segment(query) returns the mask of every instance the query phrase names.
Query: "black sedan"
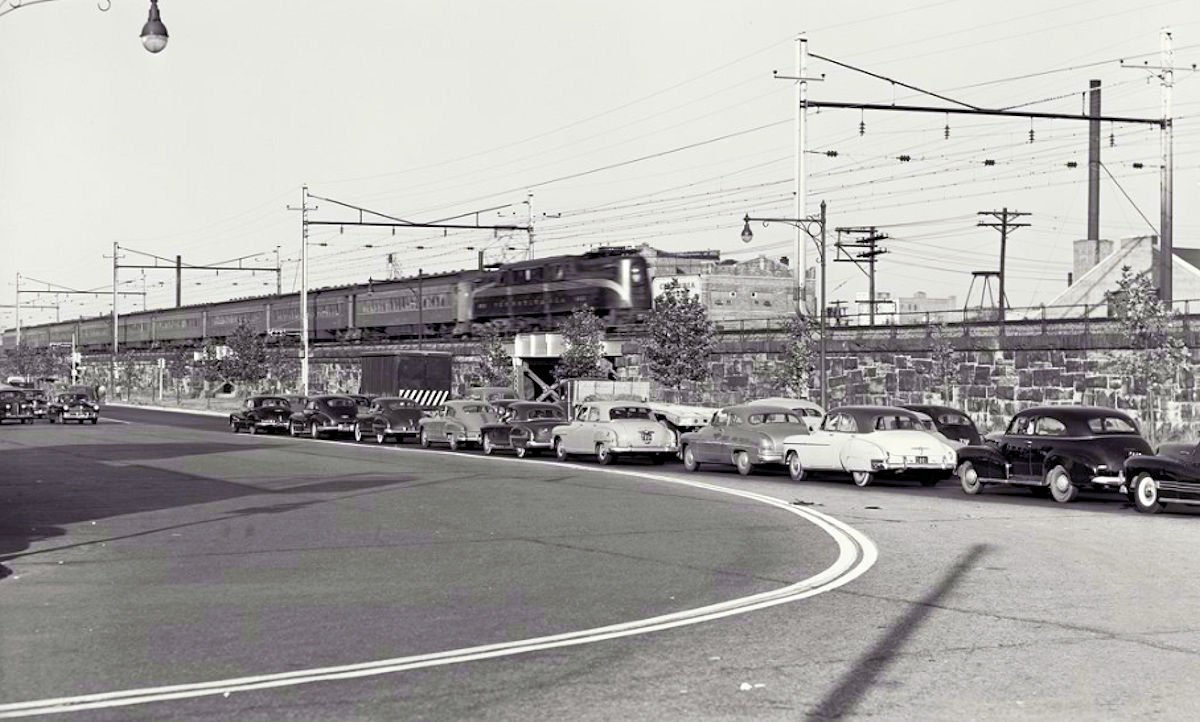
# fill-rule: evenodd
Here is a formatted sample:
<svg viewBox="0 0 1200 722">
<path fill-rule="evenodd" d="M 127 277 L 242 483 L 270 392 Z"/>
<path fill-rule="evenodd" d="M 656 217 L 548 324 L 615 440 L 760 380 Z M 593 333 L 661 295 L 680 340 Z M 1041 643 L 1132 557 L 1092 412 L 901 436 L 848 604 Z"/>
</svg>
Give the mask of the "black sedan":
<svg viewBox="0 0 1200 722">
<path fill-rule="evenodd" d="M 236 433 L 244 429 L 253 435 L 262 432 L 288 432 L 292 412 L 290 404 L 286 398 L 279 396 L 254 396 L 247 399 L 242 409 L 229 415 L 229 423 L 231 430 Z"/>
<path fill-rule="evenodd" d="M 396 397 L 378 397 L 370 404 L 367 409 L 359 413 L 357 424 L 355 428 L 355 439 L 360 442 L 365 438 L 374 438 L 376 443 L 383 444 L 390 438 L 402 443 L 405 437 L 417 437 L 420 429 L 418 421 L 424 414 L 422 407 L 412 399 Z"/>
<path fill-rule="evenodd" d="M 99 415 L 99 405 L 90 394 L 78 392 L 67 392 L 60 395 L 49 404 L 47 411 L 47 417 L 50 423 L 65 423 L 69 421 L 74 421 L 79 424 L 87 422 L 94 424 L 98 423 Z"/>
<path fill-rule="evenodd" d="M 566 418 L 561 407 L 557 404 L 523 401 L 515 401 L 504 405 L 501 422 L 483 425 L 480 430 L 483 453 L 489 455 L 500 449 L 510 449 L 521 459 L 542 450 L 548 450 L 552 447 L 551 428 L 566 423 Z"/>
<path fill-rule="evenodd" d="M 34 420 L 33 402 L 28 399 L 24 390 L 13 388 L 0 389 L 0 423 L 10 420 L 19 422 L 23 424 L 28 423 Z"/>
<path fill-rule="evenodd" d="M 925 414 L 931 418 L 936 430 L 952 442 L 957 442 L 970 446 L 979 445 L 983 441 L 973 421 L 962 411 L 949 406 L 933 405 L 905 405 L 903 408 Z"/>
<path fill-rule="evenodd" d="M 1157 513 L 1169 504 L 1200 505 L 1200 443 L 1163 443 L 1155 455 L 1137 455 L 1129 457 L 1124 463 L 1124 476 L 1126 483 L 1121 489 L 1127 493 L 1130 501 L 1140 513 Z"/>
<path fill-rule="evenodd" d="M 1048 494 L 1061 504 L 1074 500 L 1081 488 L 1116 490 L 1123 484 L 1122 468 L 1130 454 L 1151 454 L 1151 449 L 1139 433 L 1135 420 L 1122 412 L 1110 408 L 1077 406 L 1046 406 L 1023 410 L 1013 417 L 1005 433 L 978 445 L 958 449 L 958 473 L 964 493 L 978 495 L 987 484 L 1004 484 L 1024 486 L 1039 494 Z"/>
<path fill-rule="evenodd" d="M 300 411 L 290 414 L 289 429 L 292 436 L 299 436 L 306 433 L 312 438 L 319 439 L 328 434 L 353 434 L 357 426 L 357 403 L 352 397 L 341 395 L 321 395 L 308 398 Z"/>
</svg>

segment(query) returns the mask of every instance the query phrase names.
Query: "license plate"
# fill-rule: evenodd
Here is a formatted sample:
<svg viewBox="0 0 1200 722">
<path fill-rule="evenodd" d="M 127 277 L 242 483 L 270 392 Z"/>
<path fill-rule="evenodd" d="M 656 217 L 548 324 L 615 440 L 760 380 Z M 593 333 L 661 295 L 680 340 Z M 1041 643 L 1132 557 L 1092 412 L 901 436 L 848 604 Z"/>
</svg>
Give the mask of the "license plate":
<svg viewBox="0 0 1200 722">
<path fill-rule="evenodd" d="M 922 464 L 928 463 L 928 456 L 916 456 L 915 459 L 915 463 Z"/>
</svg>

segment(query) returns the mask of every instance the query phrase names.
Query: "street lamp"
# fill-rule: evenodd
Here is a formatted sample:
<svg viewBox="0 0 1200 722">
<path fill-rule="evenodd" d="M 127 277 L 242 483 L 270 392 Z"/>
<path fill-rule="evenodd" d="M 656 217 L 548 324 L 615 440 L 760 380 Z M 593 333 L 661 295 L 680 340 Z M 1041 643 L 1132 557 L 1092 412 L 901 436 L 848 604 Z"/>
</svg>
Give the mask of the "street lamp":
<svg viewBox="0 0 1200 722">
<path fill-rule="evenodd" d="M 820 327 L 820 369 L 821 405 L 828 409 L 826 347 L 827 338 L 826 303 L 825 293 L 826 287 L 826 204 L 823 200 L 820 205 L 820 215 L 816 217 L 798 218 L 756 218 L 745 215 L 743 228 L 740 236 L 743 243 L 750 243 L 753 239 L 753 233 L 750 227 L 750 221 L 762 222 L 764 226 L 773 223 L 783 223 L 794 227 L 802 231 L 816 243 L 819 256 L 821 272 L 820 288 L 821 292 L 819 313 Z M 799 316 L 806 311 L 802 295 L 801 277 L 798 272 L 794 292 L 796 296 L 796 311 Z"/>
<path fill-rule="evenodd" d="M 168 32 L 160 17 L 160 13 L 157 4 L 157 0 L 151 0 L 148 19 L 142 29 L 140 36 L 145 49 L 151 53 L 157 53 L 163 50 L 168 42 Z"/>
</svg>

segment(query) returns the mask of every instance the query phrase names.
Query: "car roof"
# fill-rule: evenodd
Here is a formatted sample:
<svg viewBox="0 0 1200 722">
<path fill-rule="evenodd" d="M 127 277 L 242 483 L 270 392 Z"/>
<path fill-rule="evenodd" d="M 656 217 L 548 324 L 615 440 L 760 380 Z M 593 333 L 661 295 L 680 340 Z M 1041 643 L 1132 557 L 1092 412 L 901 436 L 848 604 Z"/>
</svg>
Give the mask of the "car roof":
<svg viewBox="0 0 1200 722">
<path fill-rule="evenodd" d="M 561 412 L 563 410 L 561 406 L 557 404 L 549 402 L 523 401 L 516 401 L 509 405 L 512 408 L 528 409 L 543 408 L 553 409 Z"/>
<path fill-rule="evenodd" d="M 784 397 L 769 397 L 748 402 L 746 405 L 758 406 L 763 405 L 782 407 L 790 409 L 797 408 L 805 408 L 818 410 L 824 413 L 825 409 L 819 404 L 810 400 L 804 399 Z"/>
<path fill-rule="evenodd" d="M 444 402 L 445 405 L 458 408 L 466 405 L 489 406 L 488 402 L 478 399 L 456 399 L 454 400 L 448 400 Z"/>
<path fill-rule="evenodd" d="M 335 399 L 345 399 L 353 401 L 353 397 L 341 394 L 324 394 L 322 395 L 317 395 L 308 397 L 309 400 L 318 401 L 325 401 Z"/>
<path fill-rule="evenodd" d="M 729 413 L 749 414 L 780 413 L 794 414 L 792 407 L 771 405 L 756 402 L 725 407 L 720 410 Z"/>
<path fill-rule="evenodd" d="M 900 407 L 902 408 L 932 415 L 937 414 L 952 413 L 967 416 L 965 411 L 950 406 L 926 404 L 905 404 Z"/>
<path fill-rule="evenodd" d="M 1107 407 L 1075 405 L 1055 405 L 1053 406 L 1042 406 L 1032 407 L 1019 411 L 1014 416 L 1044 415 L 1066 419 L 1085 419 L 1104 415 L 1121 417 L 1125 419 L 1132 420 L 1127 412 Z"/>
<path fill-rule="evenodd" d="M 609 410 L 616 407 L 635 407 L 651 409 L 645 402 L 637 401 L 622 401 L 604 400 L 602 401 L 593 401 L 585 402 L 585 405 L 594 407 L 603 410 Z"/>
</svg>

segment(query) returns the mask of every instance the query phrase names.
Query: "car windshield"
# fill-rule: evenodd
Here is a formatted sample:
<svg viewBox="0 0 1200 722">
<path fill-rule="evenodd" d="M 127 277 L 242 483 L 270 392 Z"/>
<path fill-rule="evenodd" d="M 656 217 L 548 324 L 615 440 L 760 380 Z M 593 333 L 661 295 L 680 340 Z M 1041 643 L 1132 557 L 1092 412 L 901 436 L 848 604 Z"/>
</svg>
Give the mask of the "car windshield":
<svg viewBox="0 0 1200 722">
<path fill-rule="evenodd" d="M 751 414 L 748 418 L 749 425 L 770 424 L 798 424 L 802 423 L 800 418 L 793 414 L 780 412 L 775 413 Z"/>
<path fill-rule="evenodd" d="M 482 405 L 465 405 L 460 408 L 460 413 L 483 413 L 487 411 L 486 407 Z"/>
<path fill-rule="evenodd" d="M 957 413 L 943 413 L 938 416 L 938 422 L 943 425 L 960 426 L 971 426 L 972 422 L 964 415 Z"/>
<path fill-rule="evenodd" d="M 68 394 L 66 395 L 61 395 L 58 400 L 61 402 L 66 403 L 85 401 L 89 400 L 88 396 L 84 394 Z"/>
<path fill-rule="evenodd" d="M 332 408 L 351 408 L 357 405 L 353 399 L 345 398 L 332 398 L 325 401 L 327 405 Z"/>
<path fill-rule="evenodd" d="M 883 415 L 875 417 L 874 430 L 924 430 L 918 419 L 904 415 L 893 415 Z"/>
<path fill-rule="evenodd" d="M 416 403 L 407 399 L 400 399 L 382 402 L 382 407 L 387 410 L 391 411 L 414 408 Z"/>
<path fill-rule="evenodd" d="M 4 391 L 0 393 L 0 399 L 5 400 L 15 400 L 24 398 L 23 393 L 16 391 Z"/>
<path fill-rule="evenodd" d="M 1138 433 L 1138 429 L 1125 419 L 1113 416 L 1105 416 L 1103 417 L 1095 417 L 1088 420 L 1088 425 L 1092 432 L 1099 434 L 1134 434 Z"/>
<path fill-rule="evenodd" d="M 291 406 L 285 399 L 279 398 L 263 398 L 265 399 L 260 399 L 257 405 L 261 408 L 287 408 Z"/>
<path fill-rule="evenodd" d="M 544 419 L 563 419 L 561 412 L 556 409 L 546 408 L 535 408 L 526 410 L 524 415 L 527 420 Z"/>
<path fill-rule="evenodd" d="M 614 420 L 645 419 L 651 419 L 651 409 L 644 407 L 627 406 L 625 407 L 612 407 L 609 412 L 609 419 Z"/>
</svg>

